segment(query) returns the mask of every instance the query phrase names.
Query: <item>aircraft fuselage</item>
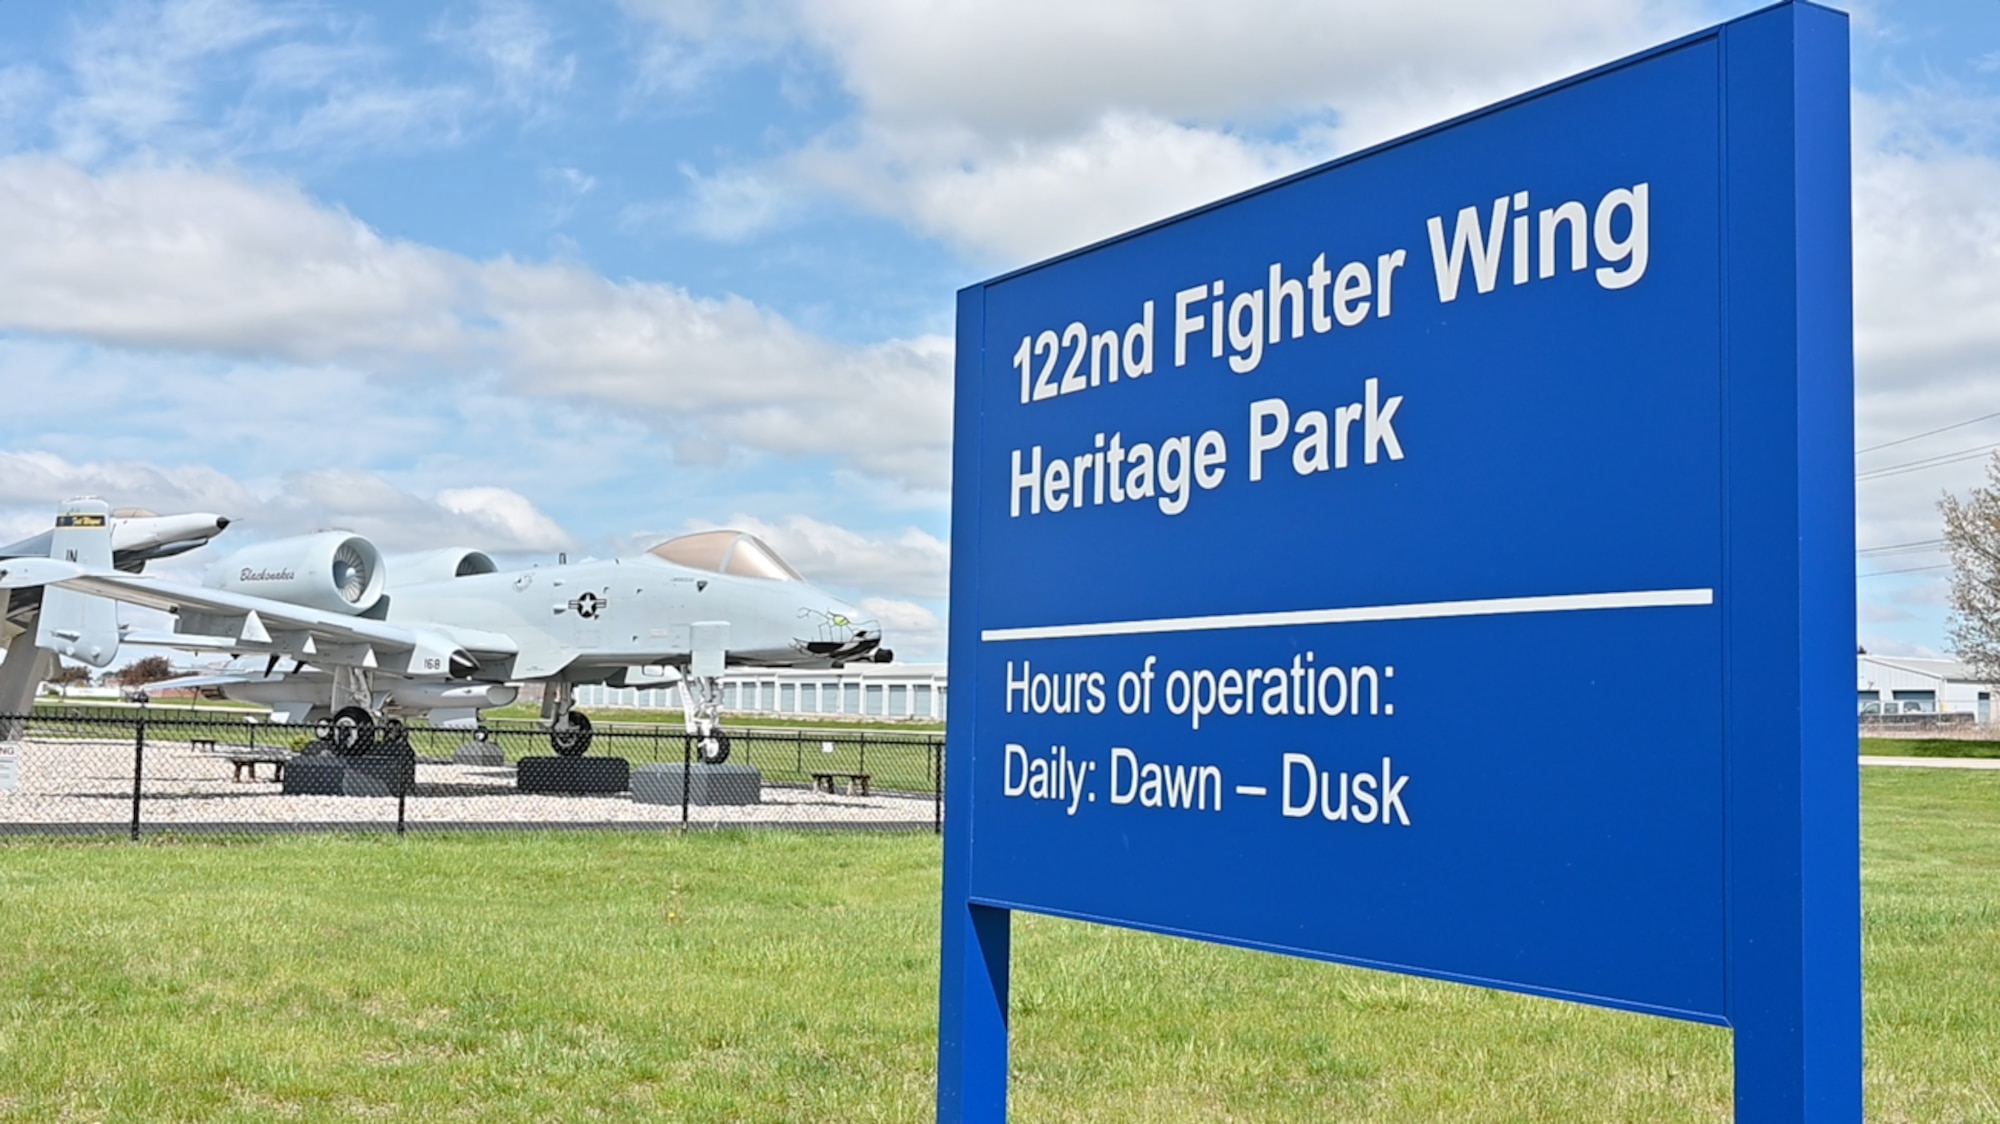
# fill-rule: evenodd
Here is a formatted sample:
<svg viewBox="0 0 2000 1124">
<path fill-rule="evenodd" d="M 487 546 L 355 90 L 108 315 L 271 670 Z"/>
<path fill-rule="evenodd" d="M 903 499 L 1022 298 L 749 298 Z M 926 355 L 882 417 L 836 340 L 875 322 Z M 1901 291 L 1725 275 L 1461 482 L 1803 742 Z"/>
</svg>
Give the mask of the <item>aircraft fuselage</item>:
<svg viewBox="0 0 2000 1124">
<path fill-rule="evenodd" d="M 527 680 L 557 677 L 573 682 L 598 682 L 634 666 L 685 663 L 692 650 L 691 626 L 697 622 L 728 622 L 728 662 L 748 666 L 826 666 L 839 660 L 865 658 L 880 641 L 879 629 L 848 605 L 803 581 L 776 581 L 694 570 L 650 556 L 461 577 L 406 587 L 390 586 L 384 620 L 410 626 L 437 625 L 503 634 L 513 639 L 519 650 L 507 679 Z"/>
</svg>

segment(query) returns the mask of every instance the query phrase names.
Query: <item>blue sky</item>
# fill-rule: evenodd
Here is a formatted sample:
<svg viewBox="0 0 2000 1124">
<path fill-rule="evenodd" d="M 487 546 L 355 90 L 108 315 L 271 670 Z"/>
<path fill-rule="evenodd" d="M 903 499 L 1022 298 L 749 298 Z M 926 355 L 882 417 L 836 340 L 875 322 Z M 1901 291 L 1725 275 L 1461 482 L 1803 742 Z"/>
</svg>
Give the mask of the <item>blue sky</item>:
<svg viewBox="0 0 2000 1124">
<path fill-rule="evenodd" d="M 534 559 L 560 550 L 606 555 L 704 524 L 750 525 L 812 578 L 878 608 L 908 658 L 939 659 L 943 645 L 951 296 L 959 285 L 1283 174 L 1754 7 L 1627 0 L 1284 3 L 818 0 L 333 4 L 176 0 L 0 7 L 0 534 L 40 530 L 60 497 L 96 492 L 121 505 L 224 511 L 239 522 L 219 544 L 344 525 L 401 548 L 466 542 Z M 1855 7 L 1858 429 L 1862 448 L 2000 409 L 2000 0 Z M 1979 458 L 1863 480 L 1859 517 L 1865 547 L 1936 539 L 1936 496 L 1980 480 Z M 1943 647 L 1943 570 L 1863 579 L 1862 636 L 1883 651 Z M 1864 455 L 1861 468 L 1880 468 L 2000 441 L 2000 418 Z M 1862 573 L 1937 565 L 1921 547 L 1858 559 Z"/>
</svg>

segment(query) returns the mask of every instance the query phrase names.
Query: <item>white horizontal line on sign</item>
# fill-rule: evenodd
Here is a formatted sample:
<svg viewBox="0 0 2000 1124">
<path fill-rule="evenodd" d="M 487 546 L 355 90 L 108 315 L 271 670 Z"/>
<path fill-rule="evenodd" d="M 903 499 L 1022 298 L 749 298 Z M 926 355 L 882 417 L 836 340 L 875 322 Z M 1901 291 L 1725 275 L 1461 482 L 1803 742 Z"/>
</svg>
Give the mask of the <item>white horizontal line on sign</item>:
<svg viewBox="0 0 2000 1124">
<path fill-rule="evenodd" d="M 1704 606 L 1714 603 L 1713 588 L 1682 589 L 1551 595 L 1236 614 L 1230 614 L 982 630 L 981 639 L 986 642 L 1076 638 L 1217 630 L 1596 610 Z"/>
<path fill-rule="evenodd" d="M 1268 790 L 1266 786 L 1237 785 L 1234 790 L 1238 795 L 1264 797 L 1268 795 Z"/>
</svg>

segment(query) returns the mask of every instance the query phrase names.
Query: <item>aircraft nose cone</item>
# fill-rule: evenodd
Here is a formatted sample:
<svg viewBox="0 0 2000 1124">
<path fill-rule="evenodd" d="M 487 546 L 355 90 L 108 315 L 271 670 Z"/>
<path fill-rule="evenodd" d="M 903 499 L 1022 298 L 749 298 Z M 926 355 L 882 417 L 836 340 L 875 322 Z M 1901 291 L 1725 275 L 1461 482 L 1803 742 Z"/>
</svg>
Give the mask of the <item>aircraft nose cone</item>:
<svg viewBox="0 0 2000 1124">
<path fill-rule="evenodd" d="M 232 520 L 227 517 L 218 516 L 215 521 L 216 529 L 219 532 L 225 530 L 231 524 Z"/>
</svg>

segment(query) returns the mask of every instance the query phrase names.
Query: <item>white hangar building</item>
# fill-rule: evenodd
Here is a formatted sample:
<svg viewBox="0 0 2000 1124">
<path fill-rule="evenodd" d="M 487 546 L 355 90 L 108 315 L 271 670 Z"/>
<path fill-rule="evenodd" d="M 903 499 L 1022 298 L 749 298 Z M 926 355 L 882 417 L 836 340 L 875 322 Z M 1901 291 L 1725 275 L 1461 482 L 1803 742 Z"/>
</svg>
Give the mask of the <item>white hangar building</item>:
<svg viewBox="0 0 2000 1124">
<path fill-rule="evenodd" d="M 809 670 L 730 668 L 723 683 L 723 710 L 726 718 L 729 713 L 813 717 L 831 715 L 938 720 L 945 718 L 947 688 L 944 664 L 916 665 L 858 663 L 839 669 Z M 683 705 L 677 681 L 659 687 L 615 688 L 600 685 L 578 686 L 575 705 L 583 708 L 678 709 Z"/>
<path fill-rule="evenodd" d="M 1858 656 L 1858 711 L 1863 714 L 1971 714 L 1980 725 L 1992 722 L 1992 685 L 1974 679 L 1970 668 L 1956 660 L 1863 654 Z"/>
</svg>

